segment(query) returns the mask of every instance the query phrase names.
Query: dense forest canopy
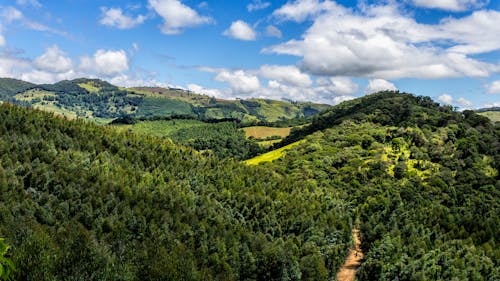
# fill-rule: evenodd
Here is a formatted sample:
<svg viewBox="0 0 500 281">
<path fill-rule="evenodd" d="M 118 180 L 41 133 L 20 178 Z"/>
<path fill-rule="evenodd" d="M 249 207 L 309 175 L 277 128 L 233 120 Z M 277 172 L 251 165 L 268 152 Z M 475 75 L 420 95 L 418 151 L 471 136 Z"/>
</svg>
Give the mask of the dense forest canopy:
<svg viewBox="0 0 500 281">
<path fill-rule="evenodd" d="M 427 97 L 395 92 L 382 92 L 340 104 L 315 117 L 310 125 L 294 129 L 284 143 L 302 140 L 277 160 L 255 166 L 247 166 L 222 154 L 218 157 L 175 144 L 169 139 L 86 123 L 79 119 L 71 121 L 39 111 L 6 104 L 0 106 L 0 235 L 11 248 L 7 255 L 17 267 L 12 279 L 19 280 L 333 280 L 352 243 L 351 230 L 359 227 L 365 257 L 357 275 L 357 280 L 500 280 L 500 125 L 472 111 L 456 112 L 453 108 L 440 106 Z M 171 131 L 172 140 L 180 142 L 197 141 L 202 134 L 213 137 L 215 147 L 222 148 L 217 142 L 217 135 L 235 131 L 236 123 L 221 122 L 210 130 L 194 120 L 185 120 L 183 132 Z"/>
<path fill-rule="evenodd" d="M 17 268 L 13 279 L 20 280 L 273 280 L 287 276 L 292 279 L 325 279 L 332 277 L 342 262 L 350 241 L 350 231 L 353 220 L 351 206 L 341 199 L 343 192 L 319 190 L 306 183 L 293 182 L 266 169 L 249 167 L 234 161 L 202 156 L 192 149 L 184 148 L 154 137 L 125 133 L 76 120 L 70 122 L 47 113 L 4 104 L 0 108 L 0 234 L 12 247 L 10 255 Z"/>
</svg>

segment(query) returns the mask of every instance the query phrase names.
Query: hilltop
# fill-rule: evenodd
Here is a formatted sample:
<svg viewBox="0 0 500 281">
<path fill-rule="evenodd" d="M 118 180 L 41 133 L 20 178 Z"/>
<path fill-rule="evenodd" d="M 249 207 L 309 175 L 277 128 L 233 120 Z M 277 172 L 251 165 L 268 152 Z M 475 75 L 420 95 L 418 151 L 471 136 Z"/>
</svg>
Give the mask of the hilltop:
<svg viewBox="0 0 500 281">
<path fill-rule="evenodd" d="M 210 120 L 231 119 L 246 123 L 259 122 L 273 122 L 281 120 L 309 117 L 329 107 L 328 105 L 305 102 L 289 102 L 260 99 L 238 100 L 224 100 L 198 94 L 183 89 L 150 87 L 122 88 L 98 79 L 88 79 L 84 78 L 61 81 L 54 84 L 44 84 L 38 85 L 18 80 L 6 78 L 0 78 L 0 100 L 6 101 L 49 111 L 72 118 L 78 117 L 93 120 L 102 123 L 106 123 L 119 117 L 128 116 L 135 118 L 147 118 L 152 119 L 160 117 L 179 116 L 194 118 L 200 120 Z"/>
<path fill-rule="evenodd" d="M 125 127 L 99 126 L 81 119 L 69 120 L 44 112 L 8 104 L 0 105 L 0 233 L 10 247 L 9 254 L 17 269 L 13 276 L 15 280 L 118 280 L 333 280 L 352 246 L 359 247 L 364 256 L 356 276 L 357 280 L 493 280 L 499 279 L 500 187 L 500 126 L 472 111 L 457 112 L 450 107 L 440 106 L 429 98 L 396 92 L 380 92 L 334 106 L 316 116 L 309 125 L 294 128 L 283 143 L 294 142 L 269 154 L 244 162 L 177 145 L 162 136 L 151 123 L 147 134 L 137 134 Z M 157 120 L 183 129 L 171 134 L 195 142 L 203 135 L 210 135 L 218 147 L 227 149 L 238 144 L 222 137 L 235 129 L 234 123 L 218 123 L 209 129 L 198 120 L 187 119 L 184 124 L 178 120 Z M 351 235 L 359 229 L 359 242 Z"/>
</svg>

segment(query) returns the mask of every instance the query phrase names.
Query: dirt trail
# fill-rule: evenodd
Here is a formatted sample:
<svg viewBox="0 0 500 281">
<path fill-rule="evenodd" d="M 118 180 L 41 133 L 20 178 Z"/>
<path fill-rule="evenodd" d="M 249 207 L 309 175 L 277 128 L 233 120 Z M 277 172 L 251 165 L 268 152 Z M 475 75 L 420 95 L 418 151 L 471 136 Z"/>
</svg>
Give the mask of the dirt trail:
<svg viewBox="0 0 500 281">
<path fill-rule="evenodd" d="M 354 238 L 355 244 L 349 251 L 349 254 L 345 262 L 342 266 L 337 274 L 337 281 L 354 281 L 355 279 L 356 270 L 358 269 L 361 264 L 361 261 L 363 257 L 363 254 L 360 247 L 359 230 L 353 229 L 352 233 Z"/>
</svg>

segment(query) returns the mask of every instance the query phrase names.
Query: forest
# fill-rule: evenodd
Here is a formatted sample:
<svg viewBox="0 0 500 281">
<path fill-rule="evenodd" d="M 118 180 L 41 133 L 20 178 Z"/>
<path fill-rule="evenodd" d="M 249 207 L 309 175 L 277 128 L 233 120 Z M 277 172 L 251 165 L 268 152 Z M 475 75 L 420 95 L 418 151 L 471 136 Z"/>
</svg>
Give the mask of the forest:
<svg viewBox="0 0 500 281">
<path fill-rule="evenodd" d="M 194 150 L 178 143 L 198 140 L 200 135 L 217 135 L 234 130 L 235 123 L 220 123 L 218 130 L 210 131 L 193 123 L 176 137 L 168 138 L 89 123 L 81 119 L 70 120 L 47 113 L 4 103 L 0 107 L 0 235 L 0 263 L 8 272 L 3 279 L 22 280 L 334 280 L 353 242 L 351 232 L 353 228 L 359 229 L 364 258 L 356 276 L 357 280 L 500 280 L 500 175 L 500 125 L 472 111 L 457 112 L 453 108 L 439 105 L 429 98 L 396 92 L 381 92 L 343 103 L 315 116 L 310 125 L 297 128 L 279 146 L 301 140 L 276 161 L 248 166 L 231 156 Z M 214 142 L 213 150 L 222 149 L 229 144 Z"/>
</svg>

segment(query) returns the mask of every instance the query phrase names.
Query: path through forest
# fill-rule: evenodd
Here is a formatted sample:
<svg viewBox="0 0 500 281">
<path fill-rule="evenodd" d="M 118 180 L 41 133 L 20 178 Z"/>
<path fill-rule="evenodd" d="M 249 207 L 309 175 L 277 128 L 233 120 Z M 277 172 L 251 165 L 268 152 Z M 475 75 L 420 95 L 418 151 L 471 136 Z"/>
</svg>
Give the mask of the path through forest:
<svg viewBox="0 0 500 281">
<path fill-rule="evenodd" d="M 354 247 L 349 250 L 349 254 L 345 262 L 342 266 L 337 274 L 337 281 L 354 281 L 355 279 L 356 270 L 358 269 L 361 264 L 361 259 L 362 261 L 363 255 L 360 245 L 361 243 L 359 237 L 359 229 L 354 229 L 352 231 L 355 243 Z"/>
</svg>

